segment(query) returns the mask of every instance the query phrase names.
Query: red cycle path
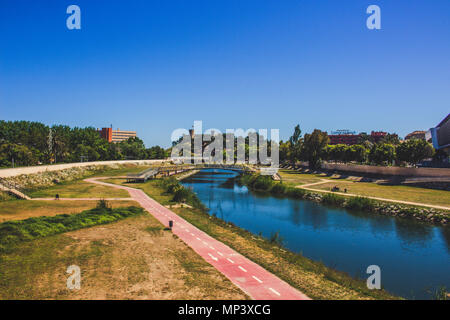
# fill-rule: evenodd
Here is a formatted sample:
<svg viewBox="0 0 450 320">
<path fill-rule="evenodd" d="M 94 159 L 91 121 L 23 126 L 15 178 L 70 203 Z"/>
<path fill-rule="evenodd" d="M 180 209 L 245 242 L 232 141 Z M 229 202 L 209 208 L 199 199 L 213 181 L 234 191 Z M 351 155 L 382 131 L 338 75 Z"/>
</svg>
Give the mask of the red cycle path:
<svg viewBox="0 0 450 320">
<path fill-rule="evenodd" d="M 196 252 L 204 259 L 218 270 L 237 286 L 253 299 L 258 300 L 310 300 L 307 296 L 255 263 L 235 251 L 221 242 L 211 237 L 186 221 L 170 210 L 151 198 L 141 190 L 107 183 L 99 181 L 94 178 L 85 180 L 89 182 L 127 190 L 132 198 L 136 201 L 164 225 L 167 227 L 171 219 L 174 223 L 172 230 L 176 235 Z"/>
</svg>

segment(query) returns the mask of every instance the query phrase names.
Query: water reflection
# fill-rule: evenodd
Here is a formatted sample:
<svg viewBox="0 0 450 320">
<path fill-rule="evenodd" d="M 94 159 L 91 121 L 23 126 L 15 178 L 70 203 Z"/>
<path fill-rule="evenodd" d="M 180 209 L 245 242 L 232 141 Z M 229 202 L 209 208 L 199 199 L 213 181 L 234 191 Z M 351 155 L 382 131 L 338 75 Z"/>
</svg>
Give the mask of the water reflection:
<svg viewBox="0 0 450 320">
<path fill-rule="evenodd" d="M 421 224 L 411 220 L 403 219 L 395 219 L 395 230 L 398 237 L 402 240 L 409 246 L 413 245 L 418 246 L 426 247 L 427 245 L 433 237 L 434 233 L 434 227 L 429 225 Z"/>
</svg>

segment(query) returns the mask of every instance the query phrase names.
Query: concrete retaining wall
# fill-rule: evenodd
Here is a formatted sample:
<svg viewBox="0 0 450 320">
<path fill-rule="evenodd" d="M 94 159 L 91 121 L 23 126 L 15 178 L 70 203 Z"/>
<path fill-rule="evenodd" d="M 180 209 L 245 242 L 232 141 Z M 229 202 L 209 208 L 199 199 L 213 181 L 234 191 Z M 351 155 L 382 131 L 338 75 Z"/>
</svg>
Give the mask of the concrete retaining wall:
<svg viewBox="0 0 450 320">
<path fill-rule="evenodd" d="M 89 162 L 71 163 L 63 164 L 47 165 L 27 167 L 14 168 L 4 169 L 0 169 L 0 177 L 4 178 L 16 176 L 24 174 L 31 174 L 48 171 L 57 171 L 77 167 L 109 165 L 124 164 L 148 165 L 150 164 L 161 163 L 168 160 L 121 160 L 117 161 L 99 161 Z"/>
<path fill-rule="evenodd" d="M 357 173 L 363 175 L 374 175 L 391 176 L 414 177 L 435 177 L 444 178 L 442 177 L 450 178 L 450 169 L 446 168 L 417 168 L 395 167 L 372 166 L 366 165 L 359 165 L 335 163 L 322 163 L 322 169 L 329 170 L 335 170 L 344 172 L 348 172 Z"/>
</svg>

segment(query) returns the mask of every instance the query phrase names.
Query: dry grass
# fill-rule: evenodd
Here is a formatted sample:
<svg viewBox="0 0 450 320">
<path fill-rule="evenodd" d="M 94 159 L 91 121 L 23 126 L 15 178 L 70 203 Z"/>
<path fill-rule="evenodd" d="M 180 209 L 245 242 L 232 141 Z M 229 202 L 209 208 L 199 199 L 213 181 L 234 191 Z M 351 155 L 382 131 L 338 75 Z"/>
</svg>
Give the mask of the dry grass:
<svg viewBox="0 0 450 320">
<path fill-rule="evenodd" d="M 450 207 L 450 193 L 449 191 L 420 188 L 405 186 L 380 185 L 373 183 L 346 181 L 334 181 L 332 182 L 311 186 L 311 188 L 330 191 L 331 188 L 337 185 L 342 191 L 346 188 L 348 193 L 357 194 L 363 196 L 377 197 L 395 200 L 409 201 L 414 202 L 433 205 L 438 205 Z"/>
<path fill-rule="evenodd" d="M 0 202 L 0 223 L 9 220 L 21 220 L 33 217 L 46 216 L 53 216 L 61 214 L 71 214 L 94 208 L 98 202 L 96 201 L 50 201 L 37 201 L 15 200 L 7 201 Z M 109 204 L 114 208 L 128 206 L 140 206 L 136 201 L 109 201 Z"/>
<path fill-rule="evenodd" d="M 53 186 L 49 188 L 34 191 L 28 194 L 31 198 L 54 198 L 57 193 L 62 198 L 125 198 L 129 197 L 128 192 L 124 190 L 116 189 L 105 186 L 93 184 L 82 180 L 74 181 Z"/>
<path fill-rule="evenodd" d="M 300 185 L 318 182 L 325 177 L 327 177 L 325 175 L 315 174 L 310 174 L 302 173 L 292 170 L 279 170 L 279 174 L 280 174 L 284 183 L 295 185 Z"/>
<path fill-rule="evenodd" d="M 246 295 L 169 231 L 165 231 L 157 220 L 147 214 L 114 223 L 76 231 L 21 244 L 11 253 L 0 257 L 0 299 L 247 299 Z M 70 291 L 66 287 L 66 281 L 68 276 L 65 272 L 68 266 L 73 264 L 81 267 L 81 290 Z"/>
<path fill-rule="evenodd" d="M 309 174 L 299 173 L 292 170 L 282 170 L 281 174 L 283 181 L 290 185 L 301 185 L 318 182 L 322 179 L 334 180 L 328 183 L 314 185 L 308 188 L 320 190 L 325 190 L 329 191 L 332 187 L 337 186 L 342 190 L 346 188 L 348 193 L 356 194 L 362 196 L 367 196 L 383 198 L 394 200 L 408 201 L 433 205 L 450 206 L 450 192 L 446 191 L 400 185 L 380 185 L 375 183 L 365 182 L 359 182 L 343 179 L 330 178 L 323 174 Z"/>
</svg>

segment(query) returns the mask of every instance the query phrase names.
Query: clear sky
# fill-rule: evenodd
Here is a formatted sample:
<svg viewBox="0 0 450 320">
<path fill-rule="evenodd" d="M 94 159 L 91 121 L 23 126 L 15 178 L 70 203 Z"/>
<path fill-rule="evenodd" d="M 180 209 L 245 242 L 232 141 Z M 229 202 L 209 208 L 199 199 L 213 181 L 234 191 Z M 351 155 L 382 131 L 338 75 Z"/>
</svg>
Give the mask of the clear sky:
<svg viewBox="0 0 450 320">
<path fill-rule="evenodd" d="M 190 128 L 195 120 L 203 120 L 204 129 L 211 128 L 279 128 L 282 140 L 288 138 L 298 122 L 304 133 L 317 128 L 324 130 L 347 129 L 358 131 L 385 130 L 402 136 L 416 129 L 427 129 L 438 124 L 450 111 L 450 0 L 297 0 L 293 1 L 283 0 L 141 0 L 0 0 L 0 119 L 40 121 L 49 124 L 66 124 L 72 126 L 112 127 L 137 131 L 148 147 L 155 144 L 169 146 L 171 132 L 177 128 Z M 366 26 L 366 8 L 372 4 L 381 6 L 382 30 L 368 30 Z M 66 8 L 74 3 L 81 8 L 81 30 L 68 30 L 66 26 Z"/>
</svg>

